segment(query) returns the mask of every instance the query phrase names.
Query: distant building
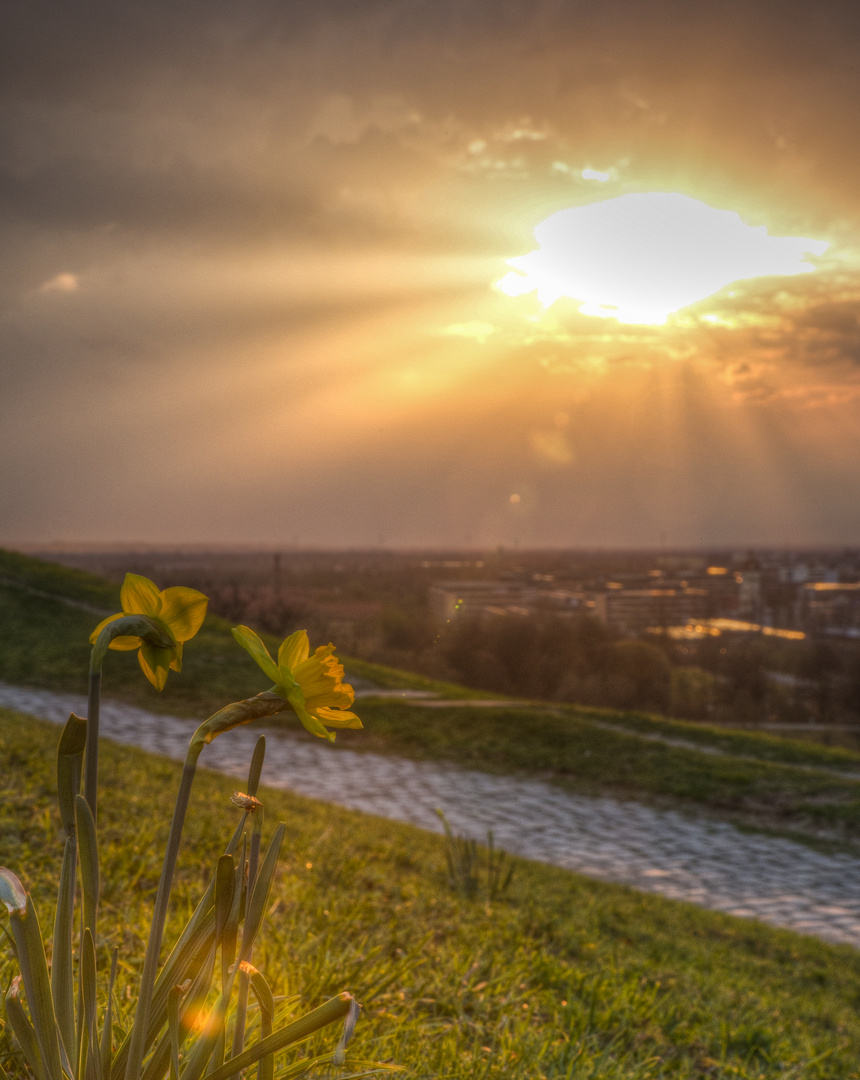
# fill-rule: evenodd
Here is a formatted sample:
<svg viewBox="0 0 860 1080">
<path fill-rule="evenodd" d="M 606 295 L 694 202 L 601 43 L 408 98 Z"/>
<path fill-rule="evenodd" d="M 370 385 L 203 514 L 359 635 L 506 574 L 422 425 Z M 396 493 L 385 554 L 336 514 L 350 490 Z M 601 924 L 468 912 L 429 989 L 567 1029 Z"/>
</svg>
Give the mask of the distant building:
<svg viewBox="0 0 860 1080">
<path fill-rule="evenodd" d="M 805 583 L 801 591 L 801 617 L 803 625 L 812 632 L 844 633 L 848 636 L 856 636 L 860 629 L 860 583 L 844 583 L 817 581 Z"/>
<path fill-rule="evenodd" d="M 735 575 L 735 579 L 740 587 L 738 597 L 738 614 L 747 617 L 758 620 L 762 613 L 762 569 L 760 563 L 754 557 L 748 557 L 742 561 Z"/>
<path fill-rule="evenodd" d="M 465 617 L 533 615 L 539 613 L 569 616 L 589 608 L 589 602 L 584 593 L 538 587 L 534 584 L 513 580 L 439 581 L 429 588 L 429 601 L 431 609 L 436 618 L 446 622 Z M 547 584 L 553 579 L 548 576 Z"/>
<path fill-rule="evenodd" d="M 624 589 L 608 587 L 606 591 L 594 594 L 594 612 L 602 621 L 624 632 L 634 634 L 650 628 L 666 627 L 708 618 L 709 595 L 706 589 L 693 587 Z"/>
</svg>

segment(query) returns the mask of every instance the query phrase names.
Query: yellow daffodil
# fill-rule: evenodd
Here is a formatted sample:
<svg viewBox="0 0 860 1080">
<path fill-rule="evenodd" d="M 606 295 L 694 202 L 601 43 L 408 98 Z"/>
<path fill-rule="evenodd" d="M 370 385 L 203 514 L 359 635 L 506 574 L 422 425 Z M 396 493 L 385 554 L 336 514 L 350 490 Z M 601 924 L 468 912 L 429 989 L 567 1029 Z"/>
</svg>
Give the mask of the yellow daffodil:
<svg viewBox="0 0 860 1080">
<path fill-rule="evenodd" d="M 333 645 L 319 646 L 311 656 L 308 636 L 305 631 L 298 631 L 286 638 L 279 648 L 277 664 L 271 657 L 265 645 L 256 633 L 248 627 L 241 625 L 232 630 L 235 640 L 252 656 L 263 671 L 274 683 L 273 691 L 286 700 L 307 730 L 316 735 L 334 741 L 334 736 L 327 728 L 362 728 L 361 720 L 347 709 L 354 701 L 354 688 L 342 681 L 345 669 L 335 655 Z"/>
<path fill-rule="evenodd" d="M 145 577 L 127 573 L 121 591 L 122 611 L 103 620 L 92 633 L 89 640 L 94 645 L 105 627 L 117 620 L 132 616 L 141 616 L 152 627 L 154 639 L 162 641 L 160 645 L 141 636 L 121 635 L 113 638 L 107 647 L 120 651 L 138 650 L 139 663 L 148 680 L 159 690 L 163 690 L 169 670 L 181 671 L 183 643 L 191 639 L 200 629 L 206 614 L 208 598 L 194 589 L 178 586 L 159 591 L 156 585 Z"/>
</svg>

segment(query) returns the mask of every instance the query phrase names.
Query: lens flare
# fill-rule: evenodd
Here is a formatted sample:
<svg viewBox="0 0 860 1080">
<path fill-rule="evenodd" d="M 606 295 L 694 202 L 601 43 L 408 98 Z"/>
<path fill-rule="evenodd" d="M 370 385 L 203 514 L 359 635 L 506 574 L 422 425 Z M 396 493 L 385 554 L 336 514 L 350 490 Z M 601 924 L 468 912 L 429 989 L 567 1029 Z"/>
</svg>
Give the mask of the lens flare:
<svg viewBox="0 0 860 1080">
<path fill-rule="evenodd" d="M 496 287 L 511 297 L 534 291 L 545 308 L 564 296 L 579 300 L 582 314 L 618 319 L 621 323 L 663 324 L 669 314 L 705 298 L 734 281 L 768 275 L 795 275 L 816 269 L 804 256 L 824 254 L 828 242 L 798 237 L 771 237 L 764 226 L 749 226 L 733 211 L 719 210 L 693 198 L 675 193 L 630 194 L 555 213 L 534 228 L 539 250 L 506 261 L 516 269 L 498 282 Z"/>
</svg>

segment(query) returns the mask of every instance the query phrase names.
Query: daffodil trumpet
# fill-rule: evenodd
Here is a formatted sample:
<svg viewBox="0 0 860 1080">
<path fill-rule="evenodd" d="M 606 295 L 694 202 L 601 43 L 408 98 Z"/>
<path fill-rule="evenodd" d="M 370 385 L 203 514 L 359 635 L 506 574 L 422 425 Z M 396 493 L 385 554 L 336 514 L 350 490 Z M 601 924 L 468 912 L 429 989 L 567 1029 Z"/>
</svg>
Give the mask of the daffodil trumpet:
<svg viewBox="0 0 860 1080">
<path fill-rule="evenodd" d="M 209 599 L 196 590 L 184 587 L 173 587 L 160 591 L 152 581 L 142 576 L 129 573 L 125 577 L 120 593 L 122 611 L 103 620 L 91 634 L 90 641 L 93 646 L 90 659 L 87 728 L 87 743 L 84 780 L 84 795 L 95 820 L 97 812 L 98 749 L 101 679 L 103 662 L 109 650 L 124 651 L 137 650 L 139 664 L 147 678 L 158 691 L 164 688 L 169 670 L 181 671 L 183 644 L 197 633 L 205 617 Z"/>
<path fill-rule="evenodd" d="M 255 660 L 265 674 L 274 681 L 271 691 L 284 699 L 306 729 L 313 734 L 333 742 L 336 736 L 328 728 L 346 728 L 359 729 L 363 726 L 358 716 L 347 709 L 355 700 L 352 686 L 343 682 L 344 668 L 335 655 L 333 645 L 319 646 L 311 656 L 308 636 L 305 631 L 297 631 L 284 640 L 279 648 L 277 663 L 270 655 L 264 643 L 255 632 L 246 626 L 241 625 L 232 629 L 233 637 Z"/>
</svg>

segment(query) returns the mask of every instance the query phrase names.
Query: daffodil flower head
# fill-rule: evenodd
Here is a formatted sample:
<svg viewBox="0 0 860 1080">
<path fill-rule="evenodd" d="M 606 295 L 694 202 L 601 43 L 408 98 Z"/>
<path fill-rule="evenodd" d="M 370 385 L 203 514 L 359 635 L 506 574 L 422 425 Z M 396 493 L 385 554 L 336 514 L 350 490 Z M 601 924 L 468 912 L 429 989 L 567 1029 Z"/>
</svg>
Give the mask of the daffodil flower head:
<svg viewBox="0 0 860 1080">
<path fill-rule="evenodd" d="M 297 631 L 285 639 L 279 648 L 277 662 L 273 660 L 264 643 L 255 632 L 246 626 L 241 625 L 231 630 L 235 640 L 252 656 L 263 671 L 274 683 L 273 691 L 286 700 L 307 730 L 315 735 L 334 741 L 335 736 L 328 728 L 362 728 L 360 719 L 347 709 L 354 703 L 354 688 L 342 681 L 344 673 L 343 666 L 334 654 L 334 645 L 319 646 L 311 656 L 308 636 L 305 631 Z"/>
<path fill-rule="evenodd" d="M 183 644 L 198 632 L 206 615 L 208 597 L 194 589 L 178 586 L 159 591 L 152 581 L 143 576 L 127 573 L 121 591 L 122 611 L 103 620 L 91 634 L 89 641 L 103 652 L 105 647 L 119 651 L 138 650 L 138 662 L 147 678 L 158 691 L 163 690 L 169 670 L 181 671 Z"/>
</svg>

